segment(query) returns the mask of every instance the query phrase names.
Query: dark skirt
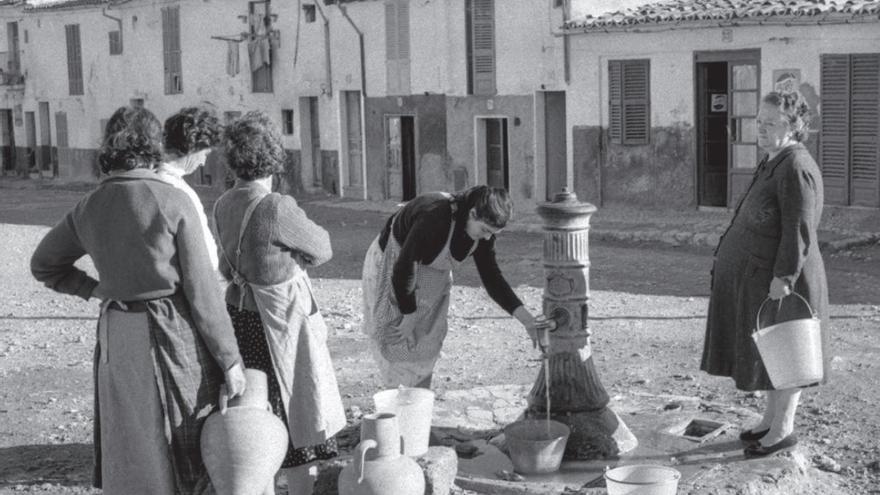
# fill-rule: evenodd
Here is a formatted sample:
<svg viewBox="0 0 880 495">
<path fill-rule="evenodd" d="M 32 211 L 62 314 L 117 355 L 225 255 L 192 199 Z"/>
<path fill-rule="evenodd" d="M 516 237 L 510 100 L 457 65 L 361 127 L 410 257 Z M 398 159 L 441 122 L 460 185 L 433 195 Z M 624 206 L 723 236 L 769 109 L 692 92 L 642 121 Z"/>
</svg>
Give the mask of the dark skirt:
<svg viewBox="0 0 880 495">
<path fill-rule="evenodd" d="M 279 384 L 274 371 L 270 353 L 259 313 L 246 310 L 242 310 L 227 304 L 227 308 L 234 327 L 235 335 L 245 367 L 262 371 L 266 373 L 268 380 L 268 400 L 271 406 L 273 413 L 281 419 L 287 428 L 287 420 L 282 401 Z M 287 454 L 282 464 L 282 468 L 289 468 L 310 463 L 316 460 L 323 460 L 330 459 L 338 455 L 337 443 L 335 438 L 331 438 L 322 444 L 297 448 L 289 442 Z"/>
</svg>

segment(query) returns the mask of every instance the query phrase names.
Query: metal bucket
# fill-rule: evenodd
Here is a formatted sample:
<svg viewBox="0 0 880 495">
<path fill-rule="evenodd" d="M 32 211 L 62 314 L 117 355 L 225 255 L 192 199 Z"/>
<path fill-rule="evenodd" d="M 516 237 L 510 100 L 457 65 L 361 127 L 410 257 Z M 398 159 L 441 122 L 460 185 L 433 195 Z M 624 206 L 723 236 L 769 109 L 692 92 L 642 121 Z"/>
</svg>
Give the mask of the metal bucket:
<svg viewBox="0 0 880 495">
<path fill-rule="evenodd" d="M 569 426 L 556 421 L 539 419 L 517 421 L 505 427 L 504 431 L 509 455 L 516 472 L 523 474 L 531 474 L 552 473 L 559 469 L 570 432 Z"/>
<path fill-rule="evenodd" d="M 769 298 L 764 301 L 759 308 L 756 318 L 756 330 L 752 336 L 774 388 L 778 390 L 815 384 L 823 379 L 823 363 L 820 321 L 816 314 L 805 299 L 797 293 L 791 292 L 806 304 L 812 317 L 792 320 L 761 328 L 760 323 L 760 315 Z"/>
<path fill-rule="evenodd" d="M 676 495 L 681 474 L 677 469 L 664 466 L 648 465 L 627 465 L 608 470 L 604 474 L 608 495 Z"/>
</svg>

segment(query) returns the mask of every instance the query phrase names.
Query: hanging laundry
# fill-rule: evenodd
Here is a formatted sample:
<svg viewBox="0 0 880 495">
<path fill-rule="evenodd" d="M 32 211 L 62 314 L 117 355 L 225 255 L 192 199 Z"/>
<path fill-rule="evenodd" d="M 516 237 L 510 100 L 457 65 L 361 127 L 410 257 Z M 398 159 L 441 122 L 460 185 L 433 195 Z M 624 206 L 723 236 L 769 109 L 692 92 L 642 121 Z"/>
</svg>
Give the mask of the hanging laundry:
<svg viewBox="0 0 880 495">
<path fill-rule="evenodd" d="M 227 56 L 226 71 L 229 76 L 235 76 L 240 72 L 239 41 L 227 40 Z"/>
<path fill-rule="evenodd" d="M 270 42 L 269 35 L 263 35 L 258 38 L 260 51 L 265 64 L 266 66 L 271 66 L 271 46 Z"/>
<path fill-rule="evenodd" d="M 248 43 L 248 52 L 251 72 L 255 72 L 264 66 L 267 62 L 264 56 L 264 52 L 260 46 L 260 40 L 257 38 L 252 38 Z"/>
</svg>

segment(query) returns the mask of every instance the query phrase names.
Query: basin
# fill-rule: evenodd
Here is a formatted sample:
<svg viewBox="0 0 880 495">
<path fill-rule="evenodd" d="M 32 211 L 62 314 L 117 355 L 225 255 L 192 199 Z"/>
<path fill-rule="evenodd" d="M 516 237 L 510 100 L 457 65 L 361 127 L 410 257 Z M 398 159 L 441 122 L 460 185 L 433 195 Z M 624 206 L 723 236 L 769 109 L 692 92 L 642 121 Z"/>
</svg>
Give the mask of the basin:
<svg viewBox="0 0 880 495">
<path fill-rule="evenodd" d="M 569 426 L 556 421 L 536 419 L 538 420 L 521 420 L 508 425 L 504 430 L 508 452 L 516 472 L 523 474 L 533 474 L 552 473 L 559 469 L 570 433 Z"/>
</svg>

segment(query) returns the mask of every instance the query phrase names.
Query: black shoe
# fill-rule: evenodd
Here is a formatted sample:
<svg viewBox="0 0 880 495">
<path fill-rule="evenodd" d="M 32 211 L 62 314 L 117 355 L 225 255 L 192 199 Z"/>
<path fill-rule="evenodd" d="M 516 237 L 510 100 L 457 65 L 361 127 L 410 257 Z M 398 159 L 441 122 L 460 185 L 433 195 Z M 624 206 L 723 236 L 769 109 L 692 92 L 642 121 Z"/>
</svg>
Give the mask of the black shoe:
<svg viewBox="0 0 880 495">
<path fill-rule="evenodd" d="M 769 432 L 769 427 L 768 429 L 757 431 L 749 430 L 745 430 L 740 433 L 739 439 L 744 442 L 754 442 L 758 441 L 762 438 Z"/>
<path fill-rule="evenodd" d="M 744 453 L 746 458 L 751 458 L 764 457 L 785 449 L 795 446 L 799 442 L 794 432 L 775 444 L 768 446 L 764 446 L 759 443 L 750 445 L 744 448 Z"/>
</svg>

